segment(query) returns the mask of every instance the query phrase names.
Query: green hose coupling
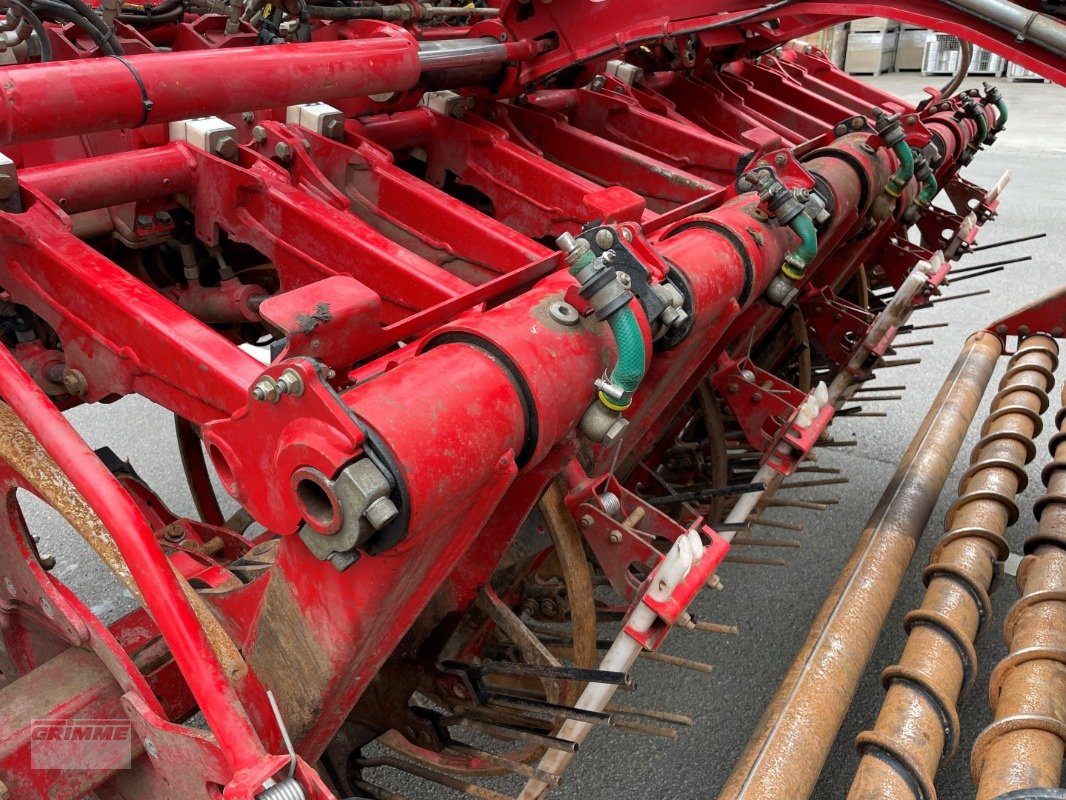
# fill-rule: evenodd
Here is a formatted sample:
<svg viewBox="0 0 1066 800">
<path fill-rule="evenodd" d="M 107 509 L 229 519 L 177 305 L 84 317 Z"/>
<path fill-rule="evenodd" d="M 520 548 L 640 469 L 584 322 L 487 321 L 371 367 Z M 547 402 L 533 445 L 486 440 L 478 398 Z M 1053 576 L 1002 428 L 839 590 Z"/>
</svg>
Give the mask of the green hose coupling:
<svg viewBox="0 0 1066 800">
<path fill-rule="evenodd" d="M 596 319 L 607 322 L 616 342 L 618 357 L 609 377 L 600 379 L 595 383 L 600 403 L 611 411 L 619 412 L 627 409 L 644 376 L 646 363 L 646 350 L 642 331 L 631 304 L 634 295 L 630 290 L 630 276 L 611 268 L 615 253 L 610 249 L 598 256 L 594 255 L 588 241 L 564 233 L 557 240 L 560 249 L 565 251 L 570 273 L 579 283 L 579 293 L 594 310 Z"/>
<path fill-rule="evenodd" d="M 914 177 L 922 184 L 922 188 L 914 201 L 919 205 L 925 207 L 931 204 L 939 189 L 934 171 L 924 153 L 914 152 Z"/>
<path fill-rule="evenodd" d="M 788 190 L 771 169 L 759 168 L 743 175 L 738 182 L 738 188 L 745 190 L 757 188 L 760 199 L 781 225 L 789 227 L 800 239 L 800 243 L 796 249 L 786 255 L 781 267 L 781 274 L 775 276 L 767 290 L 767 297 L 773 303 L 780 306 L 788 305 L 798 294 L 795 284 L 803 278 L 809 265 L 814 261 L 818 253 L 818 237 L 816 225 L 811 215 L 817 215 L 822 222 L 828 221 L 829 215 L 822 200 L 805 189 Z"/>
<path fill-rule="evenodd" d="M 1000 90 L 995 86 L 985 81 L 983 85 L 985 91 L 984 100 L 986 105 L 995 105 L 997 112 L 996 121 L 983 142 L 989 146 L 994 143 L 998 134 L 1004 129 L 1008 119 L 1008 108 Z"/>
<path fill-rule="evenodd" d="M 970 158 L 978 151 L 987 138 L 988 129 L 983 107 L 977 101 L 974 96 L 967 94 L 960 97 L 960 108 L 956 115 L 958 119 L 968 118 L 973 120 L 977 129 L 976 134 L 967 145 L 966 151 Z M 968 157 L 966 163 L 970 162 Z"/>
<path fill-rule="evenodd" d="M 901 116 L 898 112 L 891 114 L 880 108 L 873 108 L 873 113 L 876 131 L 886 146 L 892 149 L 897 158 L 899 165 L 885 189 L 886 193 L 893 197 L 899 198 L 914 175 L 914 165 L 912 151 L 906 139 L 901 122 Z"/>
</svg>

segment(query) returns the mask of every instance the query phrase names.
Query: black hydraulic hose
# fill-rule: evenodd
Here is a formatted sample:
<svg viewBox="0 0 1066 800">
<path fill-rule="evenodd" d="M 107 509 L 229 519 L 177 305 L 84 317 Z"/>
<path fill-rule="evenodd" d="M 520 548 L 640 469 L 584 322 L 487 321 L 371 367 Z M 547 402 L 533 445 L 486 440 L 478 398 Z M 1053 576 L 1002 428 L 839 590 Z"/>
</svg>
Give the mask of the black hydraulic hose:
<svg viewBox="0 0 1066 800">
<path fill-rule="evenodd" d="M 129 9 L 119 14 L 118 19 L 123 22 L 138 26 L 166 24 L 177 20 L 181 18 L 185 12 L 185 8 L 182 5 L 177 8 L 164 13 L 158 13 L 152 12 L 148 14 L 144 14 L 138 10 Z"/>
<path fill-rule="evenodd" d="M 74 24 L 83 30 L 97 45 L 104 54 L 117 56 L 123 54 L 121 47 L 111 40 L 109 35 L 98 28 L 91 21 L 65 2 L 55 2 L 51 0 L 34 0 L 33 9 L 49 17 Z"/>
<path fill-rule="evenodd" d="M 18 16 L 29 25 L 38 39 L 40 51 L 40 62 L 48 62 L 52 60 L 53 56 L 49 38 L 46 29 L 38 16 L 21 0 L 0 0 L 0 5 L 5 5 L 18 12 Z"/>
<path fill-rule="evenodd" d="M 36 0 L 33 5 L 33 9 L 45 16 L 74 24 L 88 34 L 103 52 L 109 55 L 118 55 L 105 35 L 98 30 L 90 21 L 66 4 L 49 0 Z"/>
</svg>

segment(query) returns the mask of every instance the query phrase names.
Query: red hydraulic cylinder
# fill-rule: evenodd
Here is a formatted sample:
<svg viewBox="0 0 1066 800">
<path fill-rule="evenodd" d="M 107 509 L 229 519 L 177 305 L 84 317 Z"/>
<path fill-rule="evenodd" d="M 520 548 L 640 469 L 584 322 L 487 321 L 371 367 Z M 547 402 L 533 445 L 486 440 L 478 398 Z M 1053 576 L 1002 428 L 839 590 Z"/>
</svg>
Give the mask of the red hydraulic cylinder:
<svg viewBox="0 0 1066 800">
<path fill-rule="evenodd" d="M 136 55 L 125 58 L 101 58 L 16 66 L 0 70 L 0 145 L 111 130 L 318 101 L 329 102 L 345 98 L 411 89 L 418 81 L 421 70 L 417 43 L 409 33 L 394 26 L 374 23 L 367 38 L 349 40 Z"/>
</svg>

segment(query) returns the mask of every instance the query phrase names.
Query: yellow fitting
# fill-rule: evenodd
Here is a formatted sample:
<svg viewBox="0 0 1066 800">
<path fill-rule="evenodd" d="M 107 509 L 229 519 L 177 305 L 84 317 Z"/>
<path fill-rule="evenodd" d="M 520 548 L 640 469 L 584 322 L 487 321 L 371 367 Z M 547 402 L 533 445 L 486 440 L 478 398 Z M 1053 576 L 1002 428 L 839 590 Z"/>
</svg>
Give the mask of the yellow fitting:
<svg viewBox="0 0 1066 800">
<path fill-rule="evenodd" d="M 782 264 L 781 270 L 783 274 L 792 279 L 797 281 L 802 279 L 804 276 L 804 272 L 798 269 L 788 261 Z"/>
<path fill-rule="evenodd" d="M 601 390 L 598 394 L 598 398 L 602 404 L 611 410 L 621 412 L 628 408 L 631 404 L 631 400 L 627 401 L 623 406 L 608 396 Z"/>
</svg>

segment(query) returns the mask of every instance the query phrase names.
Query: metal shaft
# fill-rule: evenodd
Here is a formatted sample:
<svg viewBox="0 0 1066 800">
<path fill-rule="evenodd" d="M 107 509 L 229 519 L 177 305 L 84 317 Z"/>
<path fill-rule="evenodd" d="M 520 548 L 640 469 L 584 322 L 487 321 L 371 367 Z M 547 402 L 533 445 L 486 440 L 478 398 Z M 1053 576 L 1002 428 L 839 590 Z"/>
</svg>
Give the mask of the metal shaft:
<svg viewBox="0 0 1066 800">
<path fill-rule="evenodd" d="M 839 577 L 816 618 L 805 641 L 724 788 L 718 800 L 799 800 L 809 797 L 858 684 L 912 556 L 989 381 L 1002 347 L 997 337 L 979 332 L 968 340 L 880 500 Z"/>
<path fill-rule="evenodd" d="M 1058 349 L 1053 339 L 1038 335 L 1026 338 L 1011 359 L 971 459 L 971 466 L 960 483 L 959 497 L 948 513 L 945 533 L 934 550 L 923 576 L 928 585 L 921 607 L 908 613 L 903 621 L 909 635 L 899 664 L 887 668 L 882 675 L 887 694 L 874 729 L 860 734 L 856 742 L 862 757 L 848 796 L 849 800 L 930 800 L 935 797 L 934 777 L 941 762 L 952 755 L 959 740 L 958 697 L 971 685 L 977 666 L 973 640 L 992 614 L 988 594 L 1000 562 L 1010 553 L 1003 532 L 1017 519 L 1016 494 L 1025 488 L 1025 465 L 1036 454 L 1032 438 L 1040 432 L 1040 414 L 1046 410 Z"/>
<path fill-rule="evenodd" d="M 990 702 L 995 712 L 995 721 L 982 732 L 973 748 L 972 769 L 978 800 L 993 800 L 1013 791 L 1060 787 L 1066 730 L 1066 390 L 1058 416 L 1059 431 L 1049 444 L 1053 460 L 1042 470 L 1047 493 L 1035 503 L 1034 511 L 1039 521 L 1039 531 L 1025 543 L 1025 556 L 1018 573 L 1020 597 L 1005 619 L 1004 634 L 1009 652 L 992 673 L 989 688 Z"/>
</svg>

